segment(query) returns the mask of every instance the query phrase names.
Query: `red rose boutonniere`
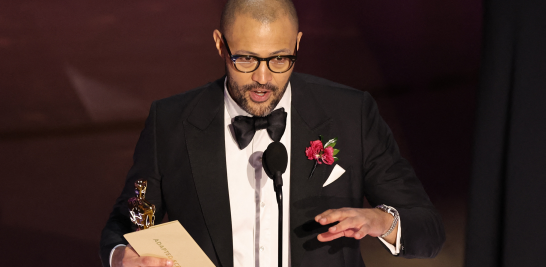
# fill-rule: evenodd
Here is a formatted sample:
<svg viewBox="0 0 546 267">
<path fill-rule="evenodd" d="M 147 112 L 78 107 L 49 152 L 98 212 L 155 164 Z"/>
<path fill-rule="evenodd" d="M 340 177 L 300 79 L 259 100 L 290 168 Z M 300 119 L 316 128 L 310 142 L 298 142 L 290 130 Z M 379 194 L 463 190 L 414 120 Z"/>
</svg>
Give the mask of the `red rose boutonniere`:
<svg viewBox="0 0 546 267">
<path fill-rule="evenodd" d="M 310 143 L 310 147 L 307 147 L 305 153 L 309 160 L 315 160 L 315 164 L 309 178 L 312 176 L 316 168 L 317 164 L 323 164 L 331 165 L 339 159 L 335 156 L 338 154 L 339 150 L 334 148 L 337 142 L 337 138 L 331 139 L 323 145 L 322 140 L 322 136 L 318 136 L 321 138 L 319 140 L 311 141 Z"/>
</svg>

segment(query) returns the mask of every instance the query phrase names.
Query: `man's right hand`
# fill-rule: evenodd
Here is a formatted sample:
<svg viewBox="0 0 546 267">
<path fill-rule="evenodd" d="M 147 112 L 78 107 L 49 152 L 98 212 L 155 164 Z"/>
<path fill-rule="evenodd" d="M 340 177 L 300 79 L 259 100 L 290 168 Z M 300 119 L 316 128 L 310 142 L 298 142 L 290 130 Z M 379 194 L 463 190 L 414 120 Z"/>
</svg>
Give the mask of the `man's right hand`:
<svg viewBox="0 0 546 267">
<path fill-rule="evenodd" d="M 150 257 L 148 256 L 140 257 L 130 245 L 117 247 L 114 251 L 112 257 L 111 267 L 147 267 L 160 267 L 166 266 L 170 267 L 173 266 L 173 262 L 170 260 L 162 258 Z"/>
</svg>

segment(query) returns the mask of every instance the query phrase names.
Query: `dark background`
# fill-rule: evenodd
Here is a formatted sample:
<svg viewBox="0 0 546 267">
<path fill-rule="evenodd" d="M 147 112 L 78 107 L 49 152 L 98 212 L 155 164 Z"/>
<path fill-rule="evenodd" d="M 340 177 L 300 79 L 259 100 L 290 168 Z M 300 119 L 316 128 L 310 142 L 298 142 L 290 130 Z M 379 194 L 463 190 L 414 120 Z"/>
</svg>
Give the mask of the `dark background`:
<svg viewBox="0 0 546 267">
<path fill-rule="evenodd" d="M 178 0 L 94 0 L 0 1 L 0 175 L 2 183 L 0 190 L 0 219 L 2 266 L 100 266 L 98 255 L 99 237 L 115 199 L 120 192 L 132 160 L 132 153 L 151 101 L 188 90 L 219 78 L 223 73 L 223 64 L 213 45 L 212 32 L 218 26 L 223 0 L 182 1 Z M 447 233 L 447 243 L 435 260 L 405 260 L 390 256 L 373 237 L 362 240 L 363 255 L 368 266 L 463 266 L 465 233 L 467 188 L 470 174 L 472 137 L 481 43 L 482 1 L 456 0 L 327 1 L 323 0 L 295 0 L 303 35 L 295 71 L 316 75 L 372 93 L 377 101 L 382 115 L 391 127 L 405 157 L 409 159 L 443 217 Z"/>
</svg>

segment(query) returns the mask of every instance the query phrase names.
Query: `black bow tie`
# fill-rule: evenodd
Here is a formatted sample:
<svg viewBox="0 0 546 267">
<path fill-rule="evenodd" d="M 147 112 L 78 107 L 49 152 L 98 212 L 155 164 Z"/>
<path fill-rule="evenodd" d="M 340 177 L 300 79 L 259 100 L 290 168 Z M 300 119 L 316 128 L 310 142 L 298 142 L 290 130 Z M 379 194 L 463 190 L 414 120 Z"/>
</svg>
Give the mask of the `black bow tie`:
<svg viewBox="0 0 546 267">
<path fill-rule="evenodd" d="M 284 110 L 284 107 L 276 110 L 264 117 L 260 117 L 254 116 L 255 117 L 239 116 L 235 117 L 232 124 L 237 142 L 240 149 L 244 149 L 252 140 L 257 130 L 263 129 L 267 129 L 267 131 L 272 140 L 279 142 L 285 130 L 287 114 Z"/>
</svg>

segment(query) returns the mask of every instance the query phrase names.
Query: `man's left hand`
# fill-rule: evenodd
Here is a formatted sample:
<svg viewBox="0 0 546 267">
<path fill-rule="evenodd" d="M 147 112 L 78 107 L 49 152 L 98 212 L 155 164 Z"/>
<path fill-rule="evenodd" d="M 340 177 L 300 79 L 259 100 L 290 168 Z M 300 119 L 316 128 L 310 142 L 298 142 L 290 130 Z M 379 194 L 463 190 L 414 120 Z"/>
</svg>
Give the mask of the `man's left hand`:
<svg viewBox="0 0 546 267">
<path fill-rule="evenodd" d="M 318 240 L 322 242 L 327 242 L 343 236 L 354 238 L 358 240 L 367 235 L 377 237 L 387 232 L 394 220 L 393 216 L 381 210 L 373 208 L 343 208 L 328 210 L 316 216 L 315 221 L 323 225 L 339 222 L 338 224 L 329 228 L 327 232 L 318 235 Z M 394 244 L 396 240 L 397 230 L 397 225 L 392 232 L 388 236 L 384 238 L 389 243 Z"/>
</svg>

